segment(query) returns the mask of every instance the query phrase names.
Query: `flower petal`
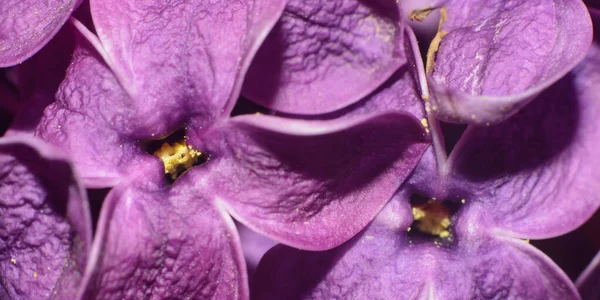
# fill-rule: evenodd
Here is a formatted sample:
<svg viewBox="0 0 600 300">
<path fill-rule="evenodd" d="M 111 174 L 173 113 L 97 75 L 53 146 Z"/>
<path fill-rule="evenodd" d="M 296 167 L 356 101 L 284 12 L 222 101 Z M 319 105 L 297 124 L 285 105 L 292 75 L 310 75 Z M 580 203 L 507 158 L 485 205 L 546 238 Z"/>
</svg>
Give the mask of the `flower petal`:
<svg viewBox="0 0 600 300">
<path fill-rule="evenodd" d="M 36 135 L 57 146 L 67 152 L 81 174 L 86 187 L 107 187 L 116 185 L 127 173 L 128 168 L 138 161 L 148 159 L 141 148 L 135 141 L 141 137 L 129 135 L 129 126 L 133 126 L 135 119 L 129 117 L 132 113 L 129 98 L 122 89 L 112 73 L 89 43 L 80 36 L 71 64 L 67 71 L 65 79 L 60 86 L 54 103 L 47 107 L 36 130 Z"/>
<path fill-rule="evenodd" d="M 430 86 L 434 95 L 432 107 L 438 117 L 451 122 L 477 123 L 482 124 L 502 121 L 516 112 L 543 90 L 560 78 L 584 58 L 592 38 L 592 25 L 585 5 L 580 0 L 521 0 L 517 1 L 449 0 L 443 1 L 443 24 L 428 53 L 428 72 L 430 76 Z"/>
<path fill-rule="evenodd" d="M 0 67 L 5 67 L 19 64 L 33 55 L 45 45 L 59 30 L 82 0 L 62 0 L 48 1 L 26 0 L 8 0 L 3 2 L 0 8 L 0 14 L 5 19 L 0 24 Z"/>
<path fill-rule="evenodd" d="M 169 189 L 152 187 L 140 173 L 141 181 L 119 185 L 110 192 L 103 204 L 89 268 L 86 273 L 86 298 L 103 299 L 143 298 L 170 299 L 248 299 L 246 271 L 237 233 L 232 220 L 223 210 L 217 208 L 202 193 L 201 187 L 184 175 Z"/>
<path fill-rule="evenodd" d="M 91 0 L 91 11 L 99 38 L 108 64 L 117 77 L 120 84 L 131 98 L 133 126 L 131 130 L 147 135 L 168 133 L 184 123 L 190 116 L 201 116 L 204 123 L 197 125 L 205 127 L 211 124 L 218 118 L 227 116 L 239 94 L 243 77 L 254 54 L 270 29 L 275 23 L 284 7 L 284 0 L 220 1 L 177 1 Z"/>
<path fill-rule="evenodd" d="M 223 123 L 200 138 L 190 135 L 190 143 L 199 150 L 210 154 L 210 160 L 205 166 L 210 174 L 209 185 L 220 198 L 227 203 L 233 216 L 254 230 L 283 243 L 305 249 L 326 249 L 334 247 L 346 241 L 366 226 L 389 199 L 415 166 L 428 144 L 422 127 L 415 118 L 405 113 L 391 112 L 385 114 L 373 115 L 338 121 L 305 121 L 285 119 L 267 116 L 240 116 Z"/>
<path fill-rule="evenodd" d="M 460 243 L 451 248 L 440 248 L 429 242 L 411 243 L 405 232 L 411 221 L 410 207 L 406 198 L 401 198 L 389 203 L 366 231 L 340 247 L 324 252 L 308 252 L 279 245 L 270 250 L 259 264 L 253 288 L 255 299 L 459 299 L 577 299 L 577 293 L 573 285 L 562 271 L 539 251 L 523 242 L 510 239 L 504 240 L 481 237 L 477 243 Z"/>
<path fill-rule="evenodd" d="M 596 188 L 600 185 L 600 157 L 598 153 L 600 138 L 600 46 L 594 45 L 586 59 L 570 74 L 542 93 L 539 97 L 520 112 L 501 124 L 488 127 L 473 127 L 468 129 L 449 160 L 449 164 L 454 166 L 450 172 L 463 179 L 458 184 L 469 188 L 473 193 L 470 200 L 475 201 L 486 213 L 486 218 L 499 229 L 513 236 L 536 239 L 556 236 L 571 231 L 585 222 L 600 205 L 600 196 Z"/>
<path fill-rule="evenodd" d="M 0 139 L 0 277 L 2 281 L 0 288 L 0 299 L 47 299 L 52 298 L 75 299 L 81 284 L 81 274 L 84 270 L 91 243 L 92 233 L 90 213 L 85 192 L 78 183 L 72 167 L 66 158 L 47 145 L 36 139 L 21 136 Z"/>
<path fill-rule="evenodd" d="M 260 49 L 251 66 L 244 84 L 243 95 L 260 104 L 282 112 L 300 114 L 318 114 L 330 112 L 354 103 L 373 91 L 390 77 L 406 60 L 403 45 L 403 26 L 399 4 L 394 1 L 383 0 L 373 1 L 347 0 L 319 0 L 315 1 L 293 0 L 288 2 L 281 18 Z"/>
<path fill-rule="evenodd" d="M 598 252 L 590 263 L 582 273 L 576 281 L 577 287 L 583 299 L 589 300 L 596 299 L 600 298 L 600 252 Z"/>
</svg>

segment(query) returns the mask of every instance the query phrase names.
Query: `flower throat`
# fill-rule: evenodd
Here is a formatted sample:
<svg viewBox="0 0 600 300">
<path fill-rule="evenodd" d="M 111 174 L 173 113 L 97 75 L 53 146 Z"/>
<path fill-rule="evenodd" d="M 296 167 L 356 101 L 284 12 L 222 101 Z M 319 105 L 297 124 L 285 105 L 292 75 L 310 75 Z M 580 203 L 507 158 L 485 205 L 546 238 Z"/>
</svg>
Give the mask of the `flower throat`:
<svg viewBox="0 0 600 300">
<path fill-rule="evenodd" d="M 411 242 L 415 241 L 422 242 L 432 241 L 436 246 L 451 246 L 454 242 L 455 237 L 452 228 L 452 217 L 457 212 L 459 207 L 451 201 L 438 201 L 434 198 L 429 198 L 414 194 L 411 198 L 411 206 L 413 217 L 413 222 L 408 229 L 408 235 Z"/>
</svg>

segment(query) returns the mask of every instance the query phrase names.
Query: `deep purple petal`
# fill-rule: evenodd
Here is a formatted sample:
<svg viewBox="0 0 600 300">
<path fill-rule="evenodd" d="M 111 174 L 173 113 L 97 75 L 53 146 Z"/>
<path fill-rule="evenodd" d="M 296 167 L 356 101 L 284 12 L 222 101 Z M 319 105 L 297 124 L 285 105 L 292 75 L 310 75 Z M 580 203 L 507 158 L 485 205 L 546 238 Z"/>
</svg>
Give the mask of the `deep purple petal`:
<svg viewBox="0 0 600 300">
<path fill-rule="evenodd" d="M 91 0 L 91 9 L 94 22 L 108 64 L 126 93 L 130 96 L 129 104 L 132 115 L 128 116 L 133 122 L 130 130 L 149 136 L 153 134 L 161 135 L 176 129 L 194 115 L 198 127 L 205 127 L 213 123 L 217 118 L 227 116 L 239 94 L 242 79 L 251 60 L 263 39 L 279 17 L 284 5 L 284 0 L 222 1 L 174 1 Z"/>
<path fill-rule="evenodd" d="M 110 192 L 103 205 L 92 253 L 91 265 L 86 274 L 86 299 L 248 299 L 248 291 L 245 265 L 234 223 L 224 210 L 216 207 L 214 202 L 203 194 L 203 188 L 196 184 L 197 177 L 183 175 L 170 189 L 152 186 L 146 180 L 119 185 Z"/>
<path fill-rule="evenodd" d="M 56 95 L 56 102 L 47 107 L 36 130 L 36 135 L 46 140 L 67 152 L 79 171 L 86 186 L 91 187 L 102 187 L 113 186 L 123 179 L 128 172 L 128 168 L 138 160 L 145 160 L 144 153 L 138 144 L 134 143 L 139 137 L 126 134 L 136 119 L 128 117 L 133 114 L 128 96 L 123 92 L 114 76 L 93 48 L 80 36 L 71 64 L 67 71 L 65 79 L 62 83 Z"/>
<path fill-rule="evenodd" d="M 407 238 L 406 229 L 412 220 L 408 200 L 401 197 L 389 203 L 367 230 L 342 246 L 325 252 L 308 252 L 277 245 L 265 255 L 258 268 L 253 289 L 255 299 L 541 299 L 578 299 L 575 288 L 562 271 L 539 251 L 522 241 L 510 239 L 496 239 L 484 236 L 455 245 L 451 248 L 440 248 L 430 242 L 413 243 Z"/>
<path fill-rule="evenodd" d="M 209 186 L 227 203 L 233 216 L 256 231 L 283 243 L 305 249 L 326 249 L 334 247 L 349 239 L 363 228 L 379 211 L 413 169 L 428 144 L 423 128 L 415 118 L 407 114 L 392 112 L 385 114 L 373 115 L 346 121 L 303 121 L 255 115 L 235 117 L 209 132 L 200 139 L 191 134 L 189 142 L 198 149 L 211 155 L 206 167 L 210 173 Z"/>
<path fill-rule="evenodd" d="M 330 112 L 351 104 L 359 100 L 373 91 L 390 77 L 406 60 L 403 47 L 403 26 L 399 4 L 391 0 L 364 1 L 356 0 L 319 0 L 313 1 L 293 0 L 288 2 L 281 18 L 265 41 L 253 62 L 245 80 L 243 94 L 250 99 L 260 104 L 279 111 L 298 114 L 317 114 Z"/>
<path fill-rule="evenodd" d="M 430 48 L 428 68 L 431 80 L 430 85 L 434 95 L 431 107 L 437 116 L 447 121 L 484 124 L 502 121 L 516 112 L 543 90 L 565 74 L 584 58 L 592 38 L 592 28 L 586 6 L 580 0 L 521 0 L 517 1 L 449 0 L 444 5 L 446 18 L 437 37 L 442 37 L 437 52 L 432 51 L 435 47 Z"/>
<path fill-rule="evenodd" d="M 598 152 L 600 137 L 600 102 L 598 98 L 600 91 L 600 47 L 595 44 L 584 61 L 568 75 L 545 91 L 535 100 L 521 111 L 503 123 L 494 126 L 470 127 L 448 161 L 454 167 L 449 172 L 461 180 L 457 184 L 473 192 L 467 201 L 473 201 L 485 211 L 487 221 L 499 230 L 508 231 L 510 235 L 526 238 L 544 238 L 556 236 L 571 231 L 585 222 L 600 205 L 600 196 L 597 189 L 600 184 L 600 156 Z"/>
<path fill-rule="evenodd" d="M 0 23 L 0 67 L 5 67 L 18 64 L 30 57 L 45 45 L 59 30 L 82 0 L 59 0 L 49 1 L 27 0 L 8 0 L 1 3 L 0 8 L 0 15 L 4 19 Z"/>
<path fill-rule="evenodd" d="M 91 243 L 92 234 L 90 214 L 86 195 L 66 157 L 35 138 L 22 137 L 3 138 L 0 142 L 0 279 L 0 299 L 75 299 L 81 282 L 81 274 L 84 270 Z"/>
</svg>

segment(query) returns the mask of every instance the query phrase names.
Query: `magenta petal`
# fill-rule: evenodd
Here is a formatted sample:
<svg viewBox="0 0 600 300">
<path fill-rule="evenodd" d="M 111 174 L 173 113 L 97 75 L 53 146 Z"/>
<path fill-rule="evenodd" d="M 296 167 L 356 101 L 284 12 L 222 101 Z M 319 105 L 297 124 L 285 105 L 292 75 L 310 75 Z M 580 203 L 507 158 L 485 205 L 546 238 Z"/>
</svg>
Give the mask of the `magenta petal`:
<svg viewBox="0 0 600 300">
<path fill-rule="evenodd" d="M 54 149 L 36 139 L 20 136 L 21 137 L 3 138 L 0 143 L 0 299 L 76 299 L 91 243 L 92 233 L 89 209 L 85 191 L 78 183 L 72 167 L 65 156 L 57 153 Z"/>
<path fill-rule="evenodd" d="M 485 219 L 499 230 L 507 231 L 509 235 L 526 238 L 544 238 L 556 236 L 571 231 L 585 222 L 600 205 L 600 196 L 597 189 L 600 184 L 600 156 L 598 152 L 600 145 L 600 102 L 598 98 L 600 91 L 600 47 L 595 43 L 585 60 L 567 76 L 548 89 L 529 105 L 505 122 L 489 127 L 473 127 L 469 128 L 448 161 L 453 166 L 452 173 L 461 179 L 457 184 L 474 191 L 468 201 L 472 201 L 485 212 Z"/>
<path fill-rule="evenodd" d="M 203 189 L 194 187 L 195 182 L 183 175 L 171 189 L 161 188 L 149 188 L 145 181 L 117 186 L 108 195 L 103 205 L 90 262 L 92 266 L 86 274 L 87 291 L 86 296 L 91 299 L 248 299 L 248 290 L 245 266 L 234 223 L 224 211 L 217 208 L 203 193 Z"/>
<path fill-rule="evenodd" d="M 260 104 L 282 112 L 298 114 L 317 114 L 330 112 L 354 103 L 373 91 L 393 74 L 406 60 L 403 47 L 403 26 L 399 4 L 393 1 L 325 0 L 311 1 L 293 0 L 288 2 L 281 18 L 260 49 L 250 68 L 244 84 L 243 95 Z"/>
<path fill-rule="evenodd" d="M 451 248 L 438 248 L 432 243 L 411 243 L 405 233 L 411 221 L 410 207 L 405 199 L 391 201 L 367 230 L 340 247 L 324 252 L 309 252 L 278 245 L 270 250 L 261 261 L 257 271 L 253 288 L 255 299 L 456 299 L 578 299 L 577 293 L 574 286 L 560 269 L 539 251 L 522 241 L 481 236 L 477 239 L 458 243 Z"/>
<path fill-rule="evenodd" d="M 59 30 L 69 17 L 73 11 L 82 1 L 80 0 L 56 0 L 50 1 L 28 0 L 5 0 L 0 6 L 0 16 L 2 16 L 2 22 L 0 22 L 0 67 L 5 67 L 18 64 L 29 58 L 47 43 Z"/>
<path fill-rule="evenodd" d="M 345 121 L 302 121 L 263 116 L 242 116 L 233 118 L 208 132 L 201 139 L 190 135 L 190 142 L 199 149 L 210 154 L 212 159 L 205 165 L 210 174 L 209 185 L 220 198 L 227 203 L 233 216 L 256 231 L 283 243 L 305 249 L 327 249 L 337 246 L 350 238 L 366 226 L 389 199 L 415 166 L 428 144 L 423 128 L 414 117 L 404 113 L 391 112 L 386 114 L 372 115 Z"/>
<path fill-rule="evenodd" d="M 242 79 L 255 52 L 280 15 L 284 5 L 284 0 L 222 1 L 189 1 L 173 3 L 169 1 L 91 0 L 91 11 L 99 38 L 106 55 L 107 62 L 122 87 L 130 97 L 131 109 L 135 114 L 129 117 L 134 120 L 132 130 L 140 130 L 145 134 L 165 134 L 179 126 L 191 116 L 203 118 L 203 127 L 213 123 L 217 118 L 227 116 L 239 94 Z"/>
<path fill-rule="evenodd" d="M 592 27 L 585 4 L 578 0 L 521 0 L 517 1 L 453 0 L 444 2 L 447 18 L 437 36 L 443 36 L 437 53 L 430 52 L 430 59 L 434 59 L 427 68 L 430 73 L 430 86 L 434 95 L 432 107 L 437 116 L 447 121 L 484 124 L 502 121 L 516 112 L 540 92 L 560 78 L 584 58 L 592 38 Z"/>
</svg>

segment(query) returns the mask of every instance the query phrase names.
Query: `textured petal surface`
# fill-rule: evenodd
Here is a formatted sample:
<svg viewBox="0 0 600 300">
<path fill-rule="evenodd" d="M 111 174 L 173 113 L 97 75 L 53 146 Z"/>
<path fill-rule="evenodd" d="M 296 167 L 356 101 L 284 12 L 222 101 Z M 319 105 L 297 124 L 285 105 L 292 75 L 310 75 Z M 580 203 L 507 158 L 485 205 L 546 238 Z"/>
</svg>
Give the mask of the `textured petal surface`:
<svg viewBox="0 0 600 300">
<path fill-rule="evenodd" d="M 451 173 L 462 179 L 458 184 L 471 190 L 472 194 L 469 200 L 473 200 L 486 212 L 488 221 L 518 237 L 541 238 L 556 236 L 574 229 L 585 222 L 600 205 L 600 197 L 597 189 L 600 183 L 600 48 L 596 45 L 591 48 L 588 56 L 576 69 L 547 90 L 520 112 L 501 124 L 488 127 L 472 127 L 466 131 L 462 145 L 454 150 L 449 162 L 454 167 Z"/>
<path fill-rule="evenodd" d="M 429 52 L 428 72 L 431 72 L 431 87 L 435 97 L 433 105 L 438 116 L 448 121 L 474 123 L 498 122 L 515 113 L 538 93 L 560 78 L 584 58 L 592 38 L 592 26 L 585 6 L 580 0 L 522 0 L 516 1 L 450 0 L 444 2 L 445 18 L 437 37 L 442 39 L 434 40 Z M 436 41 L 440 46 L 436 51 Z"/>
<path fill-rule="evenodd" d="M 334 111 L 357 101 L 373 91 L 406 61 L 402 44 L 404 23 L 400 20 L 401 16 L 399 4 L 392 0 L 361 1 L 357 0 L 293 0 L 288 2 L 281 18 L 260 49 L 248 72 L 244 85 L 243 94 L 250 99 L 260 104 L 279 111 L 298 114 L 318 114 Z"/>
<path fill-rule="evenodd" d="M 144 159 L 141 147 L 135 142 L 139 137 L 126 134 L 122 128 L 133 126 L 134 118 L 129 117 L 132 113 L 131 108 L 131 102 L 99 55 L 95 51 L 84 39 L 80 38 L 70 66 L 56 96 L 56 102 L 47 107 L 36 130 L 36 134 L 67 152 L 81 174 L 86 186 L 91 187 L 100 187 L 113 186 L 126 175 L 128 166 L 135 165 L 135 161 Z"/>
<path fill-rule="evenodd" d="M 66 158 L 56 153 L 53 149 L 37 140 L 27 137 L 2 138 L 0 144 L 0 299 L 75 299 L 80 284 L 91 242 L 91 223 L 85 191 L 80 187 L 69 163 Z"/>
<path fill-rule="evenodd" d="M 228 115 L 241 87 L 241 81 L 252 58 L 263 40 L 280 15 L 284 5 L 284 0 L 266 1 L 262 0 L 242 1 L 238 0 L 216 1 L 179 1 L 91 0 L 91 10 L 98 35 L 106 52 L 106 59 L 121 85 L 130 97 L 131 127 L 121 129 L 148 135 L 155 134 L 160 135 L 176 129 L 193 116 L 203 121 L 195 126 L 206 127 L 219 117 Z"/>
<path fill-rule="evenodd" d="M 108 195 L 102 210 L 91 259 L 92 268 L 86 273 L 87 299 L 247 299 L 248 292 L 245 266 L 234 224 L 230 217 L 203 195 L 202 179 L 186 173 L 170 189 L 154 186 L 146 180 L 117 186 Z M 145 178 L 144 173 L 140 173 L 139 178 Z"/>
<path fill-rule="evenodd" d="M 407 199 L 400 197 L 388 204 L 367 230 L 342 246 L 326 252 L 307 252 L 278 245 L 268 252 L 259 265 L 255 279 L 255 299 L 549 299 L 577 299 L 576 291 L 565 275 L 539 251 L 521 241 L 498 239 L 482 236 L 472 241 L 460 242 L 452 248 L 438 248 L 432 243 L 412 243 L 405 233 L 412 219 Z"/>
<path fill-rule="evenodd" d="M 245 116 L 235 117 L 209 132 L 200 139 L 190 135 L 190 143 L 198 149 L 209 152 L 212 158 L 206 165 L 211 175 L 209 184 L 216 194 L 229 204 L 232 215 L 253 229 L 280 242 L 304 249 L 327 249 L 341 244 L 361 230 L 379 211 L 413 169 L 428 144 L 422 127 L 415 118 L 407 114 L 387 113 L 344 121 L 300 121 L 264 116 Z"/>
<path fill-rule="evenodd" d="M 4 19 L 0 24 L 0 67 L 4 67 L 19 64 L 34 54 L 48 42 L 58 31 L 82 0 L 57 0 L 49 1 L 27 0 L 4 0 L 0 6 L 0 15 Z"/>
</svg>

